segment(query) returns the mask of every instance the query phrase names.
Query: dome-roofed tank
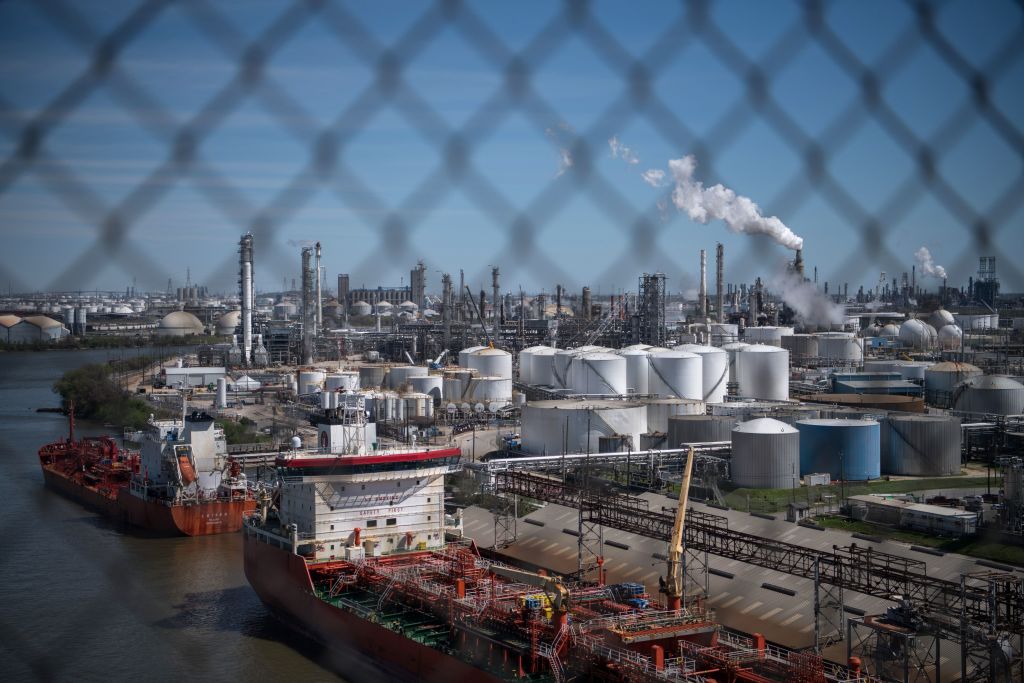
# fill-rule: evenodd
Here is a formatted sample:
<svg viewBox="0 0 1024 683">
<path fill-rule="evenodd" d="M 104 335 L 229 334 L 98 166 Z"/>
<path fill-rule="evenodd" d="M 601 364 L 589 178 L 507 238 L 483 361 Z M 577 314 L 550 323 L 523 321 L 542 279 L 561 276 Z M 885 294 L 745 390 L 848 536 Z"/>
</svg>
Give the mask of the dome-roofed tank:
<svg viewBox="0 0 1024 683">
<path fill-rule="evenodd" d="M 777 347 L 759 344 L 754 344 L 740 350 L 736 359 L 736 373 L 739 397 L 773 400 L 787 400 L 789 396 L 789 352 Z"/>
<path fill-rule="evenodd" d="M 770 418 L 760 418 L 737 424 L 732 431 L 732 457 L 730 469 L 732 482 L 738 487 L 779 489 L 784 488 L 795 488 L 799 485 L 800 467 L 800 432 L 792 426 Z"/>
<path fill-rule="evenodd" d="M 797 421 L 796 426 L 800 433 L 800 474 L 829 473 L 832 479 L 859 481 L 877 479 L 880 475 L 880 424 L 874 420 L 840 419 L 811 419 Z"/>
<path fill-rule="evenodd" d="M 360 300 L 353 303 L 350 308 L 350 313 L 354 316 L 369 316 L 373 311 L 373 307 L 368 302 Z"/>
<path fill-rule="evenodd" d="M 576 357 L 571 368 L 569 380 L 574 393 L 581 394 L 625 394 L 627 386 L 626 360 L 623 356 L 606 352 L 591 352 L 582 354 Z"/>
<path fill-rule="evenodd" d="M 486 347 L 472 352 L 467 356 L 468 368 L 477 370 L 479 376 L 499 377 L 506 379 L 512 379 L 512 357 L 509 352 L 499 349 Z"/>
<path fill-rule="evenodd" d="M 954 324 L 954 315 L 947 310 L 941 308 L 934 311 L 929 317 L 928 322 L 935 330 L 940 331 L 945 326 Z"/>
<path fill-rule="evenodd" d="M 918 319 L 913 319 L 905 321 L 900 328 L 898 339 L 905 346 L 914 349 L 921 350 L 933 348 L 937 341 L 937 334 L 934 328 L 929 324 Z"/>
<path fill-rule="evenodd" d="M 668 448 L 678 448 L 685 443 L 699 443 L 732 440 L 732 431 L 736 424 L 736 418 L 732 416 L 704 415 L 676 415 L 668 417 Z"/>
<path fill-rule="evenodd" d="M 728 378 L 728 355 L 726 351 L 712 346 L 686 344 L 675 348 L 682 351 L 696 354 L 701 357 L 702 365 L 702 388 L 704 401 L 715 403 L 723 401 L 726 397 Z"/>
<path fill-rule="evenodd" d="M 219 336 L 225 336 L 233 334 L 238 326 L 241 319 L 241 310 L 226 312 L 219 317 L 216 326 L 216 334 Z"/>
<path fill-rule="evenodd" d="M 703 373 L 701 357 L 696 354 L 683 351 L 669 350 L 651 356 L 648 375 L 649 393 L 665 397 L 691 398 L 701 400 L 703 396 L 702 372 Z"/>
<path fill-rule="evenodd" d="M 901 325 L 894 323 L 888 323 L 881 327 L 879 335 L 884 339 L 893 340 L 898 339 L 901 327 Z"/>
<path fill-rule="evenodd" d="M 956 417 L 941 415 L 920 415 L 890 414 L 881 422 L 880 447 L 882 474 L 906 476 L 947 476 L 960 474 L 962 433 L 960 420 Z"/>
<path fill-rule="evenodd" d="M 961 384 L 984 373 L 981 369 L 971 364 L 955 361 L 948 361 L 933 365 L 925 369 L 924 373 L 925 381 L 925 400 L 932 404 L 945 407 L 949 405 L 954 389 Z"/>
<path fill-rule="evenodd" d="M 204 327 L 201 321 L 193 314 L 185 311 L 174 311 L 164 316 L 161 320 L 156 331 L 157 335 L 162 336 L 169 336 L 176 337 L 194 335 L 201 335 L 204 331 Z"/>
<path fill-rule="evenodd" d="M 953 410 L 978 415 L 1018 415 L 1024 413 L 1024 385 L 1008 377 L 993 375 L 983 375 L 972 378 L 954 390 Z"/>
</svg>

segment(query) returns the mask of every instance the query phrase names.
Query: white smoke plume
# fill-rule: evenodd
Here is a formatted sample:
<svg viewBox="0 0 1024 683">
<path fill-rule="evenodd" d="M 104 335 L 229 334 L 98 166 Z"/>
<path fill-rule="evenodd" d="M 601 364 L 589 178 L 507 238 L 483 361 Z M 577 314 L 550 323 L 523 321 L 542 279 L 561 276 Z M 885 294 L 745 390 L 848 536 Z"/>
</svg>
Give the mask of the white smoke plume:
<svg viewBox="0 0 1024 683">
<path fill-rule="evenodd" d="M 845 320 L 845 308 L 820 292 L 813 283 L 804 280 L 794 273 L 788 272 L 775 274 L 769 280 L 770 287 L 781 295 L 786 304 L 795 312 L 797 317 L 802 323 L 827 328 L 834 324 L 842 324 Z"/>
<path fill-rule="evenodd" d="M 615 135 L 608 140 L 612 158 L 620 158 L 628 164 L 633 165 L 639 164 L 639 158 L 633 150 L 620 142 Z"/>
<path fill-rule="evenodd" d="M 708 187 L 693 178 L 697 164 L 694 156 L 688 155 L 682 158 L 669 161 L 669 168 L 675 186 L 670 196 L 677 209 L 686 213 L 691 220 L 704 224 L 713 219 L 723 220 L 731 231 L 739 233 L 767 235 L 779 244 L 793 250 L 802 249 L 803 240 L 775 216 L 767 217 L 763 216 L 757 204 L 747 197 L 741 196 L 720 184 Z M 642 174 L 643 180 L 656 187 L 664 182 L 665 173 L 659 169 L 651 169 Z"/>
<path fill-rule="evenodd" d="M 573 132 L 572 128 L 567 122 L 561 121 L 557 127 L 549 127 L 545 129 L 546 136 L 558 147 L 559 159 L 559 166 L 553 178 L 557 178 L 561 176 L 575 164 L 570 149 L 570 143 Z"/>
<path fill-rule="evenodd" d="M 943 266 L 936 265 L 930 252 L 927 247 L 923 246 L 916 251 L 914 255 L 923 275 L 935 277 L 939 279 L 947 279 L 947 274 Z"/>
</svg>

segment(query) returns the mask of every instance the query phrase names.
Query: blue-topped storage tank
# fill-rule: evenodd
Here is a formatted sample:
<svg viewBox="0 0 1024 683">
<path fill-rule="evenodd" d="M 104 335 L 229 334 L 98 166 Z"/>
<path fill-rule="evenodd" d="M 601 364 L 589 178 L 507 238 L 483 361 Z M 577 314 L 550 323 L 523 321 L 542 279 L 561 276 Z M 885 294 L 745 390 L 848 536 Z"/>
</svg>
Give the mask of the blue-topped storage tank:
<svg viewBox="0 0 1024 683">
<path fill-rule="evenodd" d="M 876 420 L 816 419 L 798 420 L 796 426 L 800 433 L 800 467 L 801 475 L 816 473 L 829 473 L 832 479 L 859 481 L 880 478 L 880 426 Z"/>
</svg>

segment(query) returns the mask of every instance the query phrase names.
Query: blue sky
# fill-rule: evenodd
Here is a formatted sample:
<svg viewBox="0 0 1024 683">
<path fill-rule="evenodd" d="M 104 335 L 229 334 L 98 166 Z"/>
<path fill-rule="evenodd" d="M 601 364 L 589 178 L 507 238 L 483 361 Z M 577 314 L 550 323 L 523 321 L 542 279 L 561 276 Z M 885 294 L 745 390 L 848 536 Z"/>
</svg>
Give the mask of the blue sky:
<svg viewBox="0 0 1024 683">
<path fill-rule="evenodd" d="M 697 154 L 699 180 L 724 183 L 778 217 L 805 239 L 804 260 L 826 281 L 874 285 L 880 271 L 909 272 L 915 250 L 926 245 L 957 285 L 974 273 L 980 253 L 999 256 L 1005 291 L 1024 288 L 1010 261 L 1020 262 L 1024 180 L 1020 122 L 1024 120 L 1024 46 L 1021 10 L 1011 1 L 933 3 L 935 38 L 922 38 L 912 6 L 886 0 L 825 2 L 821 31 L 809 38 L 800 4 L 781 2 L 713 2 L 703 23 L 677 3 L 593 3 L 582 20 L 554 2 L 470 3 L 471 16 L 438 17 L 432 3 L 351 3 L 312 13 L 267 0 L 215 4 L 213 19 L 185 1 L 141 13 L 137 2 L 66 3 L 76 14 L 46 12 L 35 2 L 0 3 L 0 287 L 91 289 L 180 285 L 190 267 L 194 281 L 219 289 L 233 289 L 235 249 L 240 233 L 251 227 L 257 235 L 257 287 L 269 291 L 298 276 L 299 244 L 319 239 L 324 246 L 327 281 L 349 271 L 355 284 L 398 284 L 418 258 L 428 263 L 431 290 L 439 287 L 440 272 L 465 268 L 469 285 L 489 284 L 489 265 L 501 266 L 505 290 L 592 286 L 600 294 L 633 287 L 642 271 L 664 270 L 674 291 L 693 288 L 699 249 L 725 244 L 727 280 L 747 281 L 775 270 L 791 253 L 763 238 L 730 233 L 719 220 L 699 226 L 673 209 L 666 190 L 645 185 L 639 174 L 687 154 Z M 239 58 L 254 45 L 264 46 L 262 82 L 234 97 Z M 189 167 L 166 166 L 187 122 L 201 130 Z M 880 105 L 865 108 L 857 62 L 880 71 Z M 504 86 L 512 59 L 525 64 L 529 88 L 520 99 L 508 98 Z M 810 144 L 823 148 L 825 177 L 818 185 L 801 182 Z M 986 75 L 991 116 L 969 106 L 971 73 Z M 114 67 L 92 79 L 98 43 L 114 31 Z M 936 172 L 933 183 L 921 182 L 915 143 L 931 148 Z M 759 110 L 748 96 L 749 74 L 766 68 L 766 98 Z M 381 64 L 399 63 L 397 90 L 375 90 Z M 613 134 L 640 158 L 636 165 L 612 157 L 607 143 Z M 466 140 L 465 165 L 444 165 L 453 140 Z M 647 100 L 630 88 L 629 73 L 649 73 Z M 989 215 L 990 245 L 979 244 L 971 225 Z M 26 130 L 40 131 L 36 155 L 23 156 Z M 334 155 L 313 154 L 328 129 Z M 568 149 L 575 163 L 560 173 L 560 149 Z M 111 212 L 123 220 L 109 239 Z M 863 226 L 878 217 L 876 234 Z"/>
</svg>

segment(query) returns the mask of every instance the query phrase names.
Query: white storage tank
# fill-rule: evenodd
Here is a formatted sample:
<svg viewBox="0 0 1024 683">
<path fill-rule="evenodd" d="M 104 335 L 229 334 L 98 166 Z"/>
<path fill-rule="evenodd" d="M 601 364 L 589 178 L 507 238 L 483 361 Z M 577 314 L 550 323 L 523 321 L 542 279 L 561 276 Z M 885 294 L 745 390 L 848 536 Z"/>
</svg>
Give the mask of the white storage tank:
<svg viewBox="0 0 1024 683">
<path fill-rule="evenodd" d="M 627 387 L 627 362 L 625 358 L 616 354 L 604 352 L 592 352 L 579 355 L 574 361 L 571 367 L 569 379 L 573 392 L 580 394 L 625 394 Z"/>
<path fill-rule="evenodd" d="M 689 398 L 703 400 L 703 366 L 701 357 L 696 354 L 683 351 L 669 350 L 650 356 L 648 380 L 649 393 L 665 397 Z"/>
<path fill-rule="evenodd" d="M 648 377 L 650 352 L 647 348 L 628 347 L 616 352 L 625 359 L 626 367 L 626 385 L 628 393 L 641 394 L 649 393 Z"/>
<path fill-rule="evenodd" d="M 724 400 L 727 393 L 728 375 L 728 355 L 726 351 L 712 346 L 687 344 L 675 348 L 679 350 L 696 354 L 701 357 L 702 365 L 702 387 L 703 395 L 702 399 L 706 402 L 716 403 Z"/>
<path fill-rule="evenodd" d="M 360 385 L 360 378 L 358 372 L 350 371 L 343 371 L 345 372 L 334 373 L 327 375 L 325 381 L 325 388 L 328 390 L 335 390 L 354 391 L 358 389 Z"/>
<path fill-rule="evenodd" d="M 933 365 L 925 369 L 925 400 L 929 403 L 942 406 L 948 406 L 952 398 L 954 390 L 961 384 L 975 377 L 981 376 L 983 373 L 981 369 L 971 364 L 953 361 L 947 361 Z"/>
<path fill-rule="evenodd" d="M 954 324 L 949 324 L 938 330 L 938 344 L 940 349 L 947 350 L 953 350 L 960 349 L 962 345 L 962 339 L 963 333 L 960 327 Z"/>
<path fill-rule="evenodd" d="M 387 371 L 387 366 L 380 364 L 360 365 L 358 372 L 359 376 L 359 386 L 366 388 L 379 388 L 384 384 Z"/>
<path fill-rule="evenodd" d="M 744 331 L 744 341 L 751 343 L 757 343 L 781 347 L 781 343 L 782 337 L 795 334 L 793 327 L 771 326 L 761 326 L 759 327 L 747 327 Z"/>
<path fill-rule="evenodd" d="M 394 389 L 401 389 L 409 384 L 409 380 L 413 377 L 421 377 L 429 375 L 429 370 L 426 366 L 405 365 L 401 366 L 392 366 L 389 371 L 388 376 L 388 387 Z"/>
<path fill-rule="evenodd" d="M 428 376 L 410 377 L 410 384 L 414 392 L 428 394 L 437 405 L 444 399 L 443 386 L 443 377 L 440 375 L 426 375 Z"/>
<path fill-rule="evenodd" d="M 473 403 L 482 403 L 486 406 L 492 402 L 507 405 L 511 403 L 512 395 L 512 380 L 508 378 L 496 377 L 475 377 L 470 380 L 467 388 L 462 397 L 463 400 Z"/>
<path fill-rule="evenodd" d="M 721 346 L 727 343 L 738 341 L 739 337 L 739 332 L 738 325 L 729 323 L 716 323 L 712 322 L 709 327 L 710 343 L 716 346 Z"/>
<path fill-rule="evenodd" d="M 934 328 L 922 321 L 917 319 L 913 319 L 905 321 L 900 328 L 898 339 L 905 346 L 913 349 L 922 350 L 934 348 L 937 341 L 937 334 Z"/>
<path fill-rule="evenodd" d="M 854 333 L 840 332 L 826 332 L 815 335 L 818 341 L 818 356 L 823 359 L 844 364 L 857 364 L 863 359 L 864 352 L 863 347 L 863 339 L 857 337 Z"/>
<path fill-rule="evenodd" d="M 498 377 L 512 379 L 512 355 L 504 350 L 488 347 L 470 353 L 467 358 L 468 367 L 477 371 L 480 376 Z"/>
<path fill-rule="evenodd" d="M 475 373 L 469 370 L 451 369 L 443 370 L 442 380 L 442 393 L 447 401 L 464 401 Z"/>
<path fill-rule="evenodd" d="M 552 381 L 551 386 L 564 389 L 571 389 L 572 385 L 570 376 L 574 362 L 581 355 L 592 352 L 603 351 L 608 351 L 605 348 L 591 345 L 587 345 L 570 349 L 561 349 L 557 350 L 552 357 Z"/>
<path fill-rule="evenodd" d="M 299 386 L 304 388 L 304 389 L 311 385 L 317 387 L 318 389 L 323 387 L 325 380 L 326 374 L 323 370 L 308 369 L 299 371 L 298 380 Z"/>
<path fill-rule="evenodd" d="M 996 329 L 999 327 L 998 314 L 982 313 L 984 314 L 963 314 L 955 313 L 954 318 L 956 323 L 962 330 L 973 331 Z"/>
<path fill-rule="evenodd" d="M 720 347 L 727 353 L 728 359 L 728 370 L 729 382 L 737 382 L 735 369 L 736 357 L 742 349 L 748 347 L 749 344 L 742 342 L 730 342 Z"/>
<path fill-rule="evenodd" d="M 800 432 L 795 428 L 772 418 L 759 418 L 738 424 L 732 431 L 732 457 L 730 469 L 732 481 L 737 487 L 778 489 L 798 487 L 800 474 Z"/>
<path fill-rule="evenodd" d="M 660 399 L 645 399 L 644 402 L 647 406 L 647 414 L 648 428 L 650 432 L 667 433 L 670 418 L 674 416 L 683 416 L 704 415 L 707 406 L 703 401 L 681 398 L 662 398 Z"/>
<path fill-rule="evenodd" d="M 646 406 L 638 402 L 615 400 L 530 401 L 522 410 L 522 447 L 525 452 L 538 455 L 547 454 L 599 452 L 599 438 L 620 435 L 628 439 L 634 449 L 639 449 L 640 436 L 648 432 Z"/>
<path fill-rule="evenodd" d="M 557 353 L 558 349 L 551 347 L 543 346 L 541 347 L 534 347 L 534 351 L 529 360 L 530 364 L 529 374 L 530 376 L 530 383 L 537 386 L 554 386 L 553 371 L 553 357 Z"/>
<path fill-rule="evenodd" d="M 982 375 L 969 380 L 963 385 L 954 390 L 953 407 L 955 411 L 976 415 L 1018 415 L 1024 413 L 1024 385 L 1008 377 L 991 375 Z"/>
<path fill-rule="evenodd" d="M 789 354 L 786 350 L 772 346 L 757 344 L 742 349 L 736 357 L 736 372 L 739 396 L 746 398 L 753 398 L 771 400 L 787 400 L 789 396 Z"/>
<path fill-rule="evenodd" d="M 819 354 L 818 336 L 809 334 L 794 334 L 782 337 L 781 342 L 781 347 L 789 351 L 791 359 L 796 363 L 807 360 L 817 358 Z"/>
<path fill-rule="evenodd" d="M 404 404 L 405 416 L 407 420 L 422 422 L 428 420 L 432 415 L 433 400 L 429 395 L 416 392 L 411 392 L 403 395 L 401 399 Z"/>
<path fill-rule="evenodd" d="M 533 346 L 525 348 L 520 351 L 518 356 L 519 370 L 519 382 L 527 385 L 536 384 L 532 378 L 532 361 L 534 356 L 538 351 L 548 347 L 540 346 Z"/>
<path fill-rule="evenodd" d="M 458 352 L 458 365 L 463 368 L 469 368 L 469 357 L 472 353 L 488 348 L 487 346 L 476 346 L 468 347 Z"/>
<path fill-rule="evenodd" d="M 895 340 L 899 338 L 901 325 L 894 323 L 887 323 L 881 327 L 879 334 L 880 337 L 887 340 Z"/>
<path fill-rule="evenodd" d="M 940 415 L 890 414 L 881 421 L 881 474 L 905 476 L 947 476 L 960 474 L 962 436 L 961 421 L 956 417 Z"/>
<path fill-rule="evenodd" d="M 350 313 L 354 316 L 358 317 L 371 315 L 373 308 L 369 303 L 360 300 L 352 304 L 350 308 Z M 293 311 L 292 315 L 294 315 Z"/>
</svg>

